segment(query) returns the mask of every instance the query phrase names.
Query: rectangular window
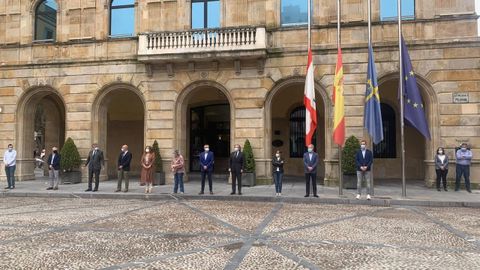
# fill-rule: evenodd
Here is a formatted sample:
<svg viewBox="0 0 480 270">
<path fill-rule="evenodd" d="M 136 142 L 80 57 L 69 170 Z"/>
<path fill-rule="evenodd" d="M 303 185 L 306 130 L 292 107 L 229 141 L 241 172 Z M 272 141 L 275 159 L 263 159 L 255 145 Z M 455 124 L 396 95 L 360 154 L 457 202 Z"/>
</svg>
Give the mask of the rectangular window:
<svg viewBox="0 0 480 270">
<path fill-rule="evenodd" d="M 135 16 L 135 8 L 133 0 L 115 0 L 111 2 L 110 11 L 110 36 L 117 37 L 134 36 Z"/>
<path fill-rule="evenodd" d="M 192 29 L 216 28 L 220 27 L 220 0 L 192 0 L 191 17 L 191 21 Z"/>
<path fill-rule="evenodd" d="M 308 23 L 308 0 L 281 0 L 281 26 L 298 25 L 303 25 Z"/>
<path fill-rule="evenodd" d="M 396 21 L 398 17 L 397 10 L 398 12 L 397 5 L 397 0 L 380 0 L 380 17 L 381 21 Z M 415 20 L 415 0 L 402 0 L 402 20 Z"/>
</svg>

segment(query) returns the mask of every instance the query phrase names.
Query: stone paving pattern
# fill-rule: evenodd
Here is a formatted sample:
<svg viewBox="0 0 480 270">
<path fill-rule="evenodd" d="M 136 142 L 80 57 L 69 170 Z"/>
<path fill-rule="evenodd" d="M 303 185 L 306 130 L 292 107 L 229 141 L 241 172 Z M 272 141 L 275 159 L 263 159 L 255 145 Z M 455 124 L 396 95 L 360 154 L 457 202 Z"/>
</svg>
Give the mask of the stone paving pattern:
<svg viewBox="0 0 480 270">
<path fill-rule="evenodd" d="M 0 198 L 0 269 L 240 269 L 480 269 L 480 215 L 478 209 L 468 208 L 384 207 L 357 205 L 292 204 L 281 202 L 244 202 L 238 201 L 166 200 L 160 201 L 130 200 L 39 198 L 8 198 Z"/>
</svg>

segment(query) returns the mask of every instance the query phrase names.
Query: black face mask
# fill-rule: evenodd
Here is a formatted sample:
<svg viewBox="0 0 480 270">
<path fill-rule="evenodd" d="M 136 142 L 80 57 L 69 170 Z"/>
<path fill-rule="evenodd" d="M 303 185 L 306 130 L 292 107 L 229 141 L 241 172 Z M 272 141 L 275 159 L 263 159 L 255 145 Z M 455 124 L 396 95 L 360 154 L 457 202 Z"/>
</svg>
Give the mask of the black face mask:
<svg viewBox="0 0 480 270">
<path fill-rule="evenodd" d="M 53 151 L 54 154 L 57 154 L 59 152 L 57 151 Z"/>
</svg>

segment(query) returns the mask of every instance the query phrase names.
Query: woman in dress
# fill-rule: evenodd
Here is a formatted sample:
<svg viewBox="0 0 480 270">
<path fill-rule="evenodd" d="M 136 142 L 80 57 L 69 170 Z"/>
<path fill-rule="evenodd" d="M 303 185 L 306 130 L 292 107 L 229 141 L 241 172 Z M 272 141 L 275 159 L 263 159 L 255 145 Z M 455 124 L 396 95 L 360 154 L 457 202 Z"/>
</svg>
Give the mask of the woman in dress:
<svg viewBox="0 0 480 270">
<path fill-rule="evenodd" d="M 152 150 L 151 146 L 147 146 L 142 156 L 141 161 L 142 168 L 141 175 L 141 183 L 145 183 L 145 193 L 151 193 L 153 186 L 154 169 L 155 155 Z"/>
<path fill-rule="evenodd" d="M 171 164 L 171 169 L 174 175 L 174 188 L 173 193 L 177 193 L 178 189 L 179 185 L 180 187 L 180 193 L 182 194 L 184 193 L 184 189 L 183 178 L 185 172 L 184 165 L 184 159 L 182 155 L 180 155 L 178 150 L 175 150 L 173 154 L 173 158 Z"/>
</svg>

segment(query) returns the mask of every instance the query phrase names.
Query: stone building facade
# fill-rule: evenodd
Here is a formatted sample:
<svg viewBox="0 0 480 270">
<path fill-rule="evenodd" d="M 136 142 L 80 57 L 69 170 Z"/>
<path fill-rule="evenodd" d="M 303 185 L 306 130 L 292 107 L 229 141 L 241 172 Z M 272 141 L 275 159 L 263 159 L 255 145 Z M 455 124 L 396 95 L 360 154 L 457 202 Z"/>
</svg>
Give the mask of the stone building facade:
<svg viewBox="0 0 480 270">
<path fill-rule="evenodd" d="M 112 36 L 112 6 L 117 1 L 103 0 L 48 0 L 56 4 L 56 29 L 53 38 L 39 39 L 35 31 L 38 6 L 46 1 L 32 0 L 0 0 L 0 145 L 14 144 L 18 152 L 17 174 L 20 180 L 33 179 L 33 152 L 39 139 L 47 149 L 55 145 L 61 146 L 67 137 L 73 138 L 82 156 L 86 157 L 91 144 L 96 141 L 105 150 L 108 161 L 104 177 L 115 175 L 115 163 L 121 144 L 128 143 L 134 155 L 135 170 L 139 171 L 139 157 L 144 146 L 159 141 L 164 168 L 167 173 L 173 148 L 185 154 L 189 171 L 198 170 L 196 158 L 204 143 L 209 143 L 217 156 L 216 173 L 226 175 L 226 156 L 236 143 L 243 145 L 247 138 L 252 143 L 258 178 L 271 177 L 270 159 L 274 150 L 281 149 L 287 159 L 286 174 L 301 176 L 303 171 L 299 154 L 304 151 L 298 131 L 301 127 L 304 80 L 307 57 L 307 28 L 305 24 L 284 24 L 282 0 L 227 0 L 213 1 L 218 14 L 208 15 L 218 19 L 218 28 L 192 30 L 192 9 L 197 0 L 133 0 L 133 36 Z M 407 43 L 424 101 L 432 139 L 428 141 L 413 129 L 406 127 L 407 179 L 422 179 L 430 185 L 435 179 L 433 156 L 437 147 L 444 146 L 453 160 L 454 148 L 464 141 L 470 144 L 476 156 L 472 166 L 472 181 L 478 185 L 480 181 L 480 40 L 477 35 L 477 17 L 473 0 L 415 1 L 414 19 L 403 22 L 403 34 Z M 313 0 L 312 43 L 314 57 L 316 95 L 319 124 L 316 136 L 316 146 L 322 160 L 319 179 L 334 185 L 338 178 L 338 148 L 331 142 L 333 110 L 331 97 L 336 57 L 336 1 Z M 381 18 L 380 0 L 372 0 L 373 42 L 382 102 L 390 122 L 389 139 L 394 145 L 384 157 L 376 159 L 375 174 L 376 179 L 400 179 L 399 105 L 397 100 L 398 68 L 397 23 Z M 367 1 L 342 0 L 342 44 L 345 78 L 346 134 L 364 138 L 363 109 L 367 63 Z M 452 166 L 449 178 L 453 181 L 454 171 Z"/>
</svg>

